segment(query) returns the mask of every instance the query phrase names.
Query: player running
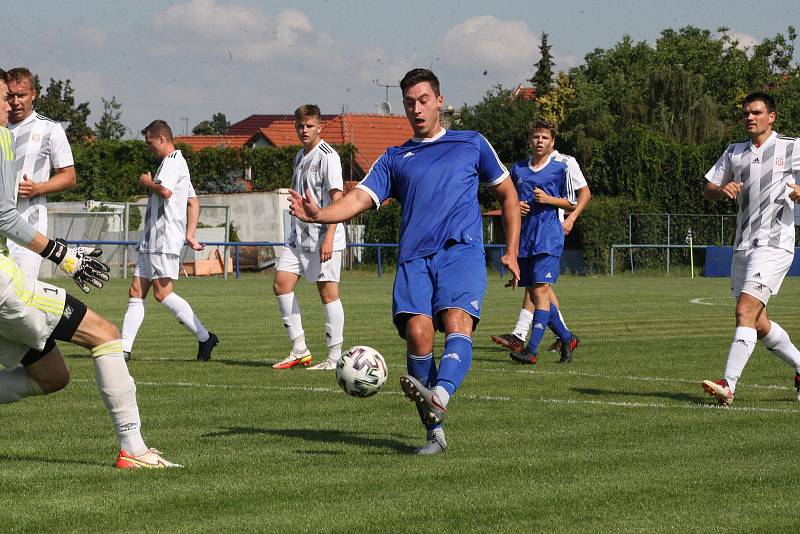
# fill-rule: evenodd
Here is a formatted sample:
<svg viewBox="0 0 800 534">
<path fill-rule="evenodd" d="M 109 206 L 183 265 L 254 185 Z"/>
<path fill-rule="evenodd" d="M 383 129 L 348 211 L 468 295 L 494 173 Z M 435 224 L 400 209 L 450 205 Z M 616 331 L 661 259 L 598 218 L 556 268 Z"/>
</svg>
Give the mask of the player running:
<svg viewBox="0 0 800 534">
<path fill-rule="evenodd" d="M 73 187 L 77 182 L 72 152 L 64 130 L 58 122 L 36 112 L 32 106 L 37 97 L 33 75 L 27 68 L 19 67 L 8 71 L 9 101 L 11 108 L 9 116 L 9 128 L 14 136 L 18 189 L 17 204 L 21 217 L 43 234 L 47 234 L 47 196 Z M 12 258 L 28 276 L 38 278 L 42 257 L 24 247 L 11 242 L 7 244 Z M 51 166 L 54 172 L 51 176 Z"/>
<path fill-rule="evenodd" d="M 800 140 L 780 135 L 771 129 L 776 119 L 775 101 L 770 95 L 756 92 L 747 96 L 742 103 L 742 115 L 750 140 L 731 144 L 705 176 L 707 181 L 703 195 L 709 202 L 724 199 L 736 200 L 738 208 L 731 279 L 732 296 L 736 299 L 736 325 L 722 380 L 703 380 L 703 389 L 725 406 L 732 404 L 738 380 L 751 355 L 758 340 L 795 370 L 796 397 L 800 401 L 800 353 L 781 326 L 768 319 L 766 307 L 771 297 L 777 293 L 793 261 L 795 241 L 794 213 L 795 205 L 800 199 Z"/>
<path fill-rule="evenodd" d="M 402 204 L 400 242 L 393 298 L 393 319 L 399 335 L 407 341 L 407 374 L 400 379 L 404 394 L 416 403 L 421 420 L 427 431 L 427 442 L 414 453 L 425 456 L 441 453 L 448 449 L 442 424 L 448 411 L 449 402 L 467 375 L 472 361 L 472 334 L 479 320 L 482 301 L 486 286 L 486 271 L 480 210 L 477 195 L 479 183 L 490 185 L 501 204 L 506 231 L 506 254 L 500 259 L 516 280 L 519 276 L 517 260 L 520 220 L 518 197 L 507 171 L 486 139 L 479 132 L 445 130 L 440 123 L 440 111 L 444 101 L 440 93 L 438 78 L 428 69 L 413 69 L 400 82 L 406 114 L 415 136 L 401 146 L 387 149 L 356 188 L 331 205 L 320 208 L 309 190 L 304 196 L 292 190 L 290 200 L 292 214 L 304 221 L 331 223 L 345 221 L 370 208 L 379 208 L 385 199 L 393 197 Z M 445 331 L 445 343 L 438 371 L 433 356 L 435 330 Z"/>
<path fill-rule="evenodd" d="M 301 276 L 305 276 L 308 281 L 316 283 L 325 314 L 325 334 L 328 351 L 327 359 L 307 369 L 312 370 L 334 370 L 340 357 L 343 340 L 344 312 L 339 295 L 339 284 L 343 250 L 346 246 L 344 226 L 340 224 L 326 224 L 308 223 L 292 218 L 290 236 L 276 267 L 273 289 L 284 325 L 292 347 L 287 357 L 272 366 L 277 369 L 287 369 L 298 365 L 307 366 L 312 362 L 312 356 L 306 345 L 302 323 L 300 306 L 293 291 Z M 318 206 L 326 206 L 343 196 L 343 183 L 341 163 L 338 153 L 321 138 L 321 112 L 317 105 L 303 105 L 295 110 L 295 129 L 302 146 L 295 157 L 292 184 L 292 188 L 297 191 L 310 190 Z"/>
<path fill-rule="evenodd" d="M 7 238 L 59 266 L 87 294 L 92 286 L 100 288 L 108 278 L 108 267 L 96 258 L 103 252 L 98 249 L 68 246 L 61 240 L 50 240 L 21 217 L 16 205 L 16 181 L 11 133 L 5 127 L 9 110 L 5 72 L 0 69 L 0 367 L 0 404 L 16 402 L 24 398 L 52 393 L 66 387 L 69 382 L 69 371 L 55 341 L 66 341 L 90 349 L 99 391 L 118 434 L 120 449 L 115 466 L 119 468 L 149 468 L 182 467 L 165 459 L 159 451 L 147 447 L 141 435 L 141 423 L 136 397 L 136 387 L 124 361 L 119 333 L 116 327 L 60 288 L 26 276 L 8 254 Z"/>
<path fill-rule="evenodd" d="M 571 232 L 575 222 L 588 204 L 591 198 L 591 193 L 585 178 L 577 162 L 570 156 L 561 154 L 553 147 L 550 157 L 555 161 L 565 164 L 568 178 L 568 186 L 577 196 L 576 204 L 570 207 L 569 215 L 565 216 L 566 210 L 559 208 L 558 213 L 562 229 L 565 236 Z M 560 353 L 560 363 L 571 363 L 574 351 L 580 343 L 578 336 L 572 334 L 564 321 L 559 302 L 551 285 L 548 284 L 551 307 L 548 326 L 556 335 L 556 339 L 549 350 Z M 512 352 L 523 353 L 527 336 L 533 322 L 535 306 L 529 291 L 526 290 L 517 322 L 511 333 L 499 335 L 492 335 L 491 339 L 496 343 L 507 348 Z M 521 200 L 520 205 L 523 222 L 529 220 L 525 218 L 530 214 L 531 206 L 528 202 Z M 554 142 L 557 135 L 556 128 L 552 125 L 547 125 L 553 127 L 549 130 Z"/>
<path fill-rule="evenodd" d="M 192 185 L 187 164 L 180 151 L 174 148 L 172 130 L 164 120 L 154 120 L 142 132 L 151 152 L 162 160 L 154 179 L 149 172 L 140 176 L 140 183 L 150 192 L 144 223 L 144 230 L 137 248 L 137 262 L 129 292 L 128 307 L 123 320 L 122 343 L 126 361 L 130 360 L 132 347 L 145 315 L 145 299 L 152 285 L 155 299 L 171 312 L 181 324 L 195 336 L 198 342 L 197 361 L 209 361 L 213 349 L 219 341 L 216 335 L 207 331 L 188 303 L 173 291 L 173 280 L 178 280 L 180 253 L 185 240 L 193 250 L 201 250 L 205 247 L 194 238 L 199 215 L 199 204 Z"/>
</svg>

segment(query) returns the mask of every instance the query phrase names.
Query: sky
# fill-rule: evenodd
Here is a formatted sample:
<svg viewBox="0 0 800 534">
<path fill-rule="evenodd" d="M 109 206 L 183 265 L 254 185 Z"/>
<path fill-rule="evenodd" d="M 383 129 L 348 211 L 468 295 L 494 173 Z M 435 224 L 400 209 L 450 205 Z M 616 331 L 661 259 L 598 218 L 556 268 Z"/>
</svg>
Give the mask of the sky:
<svg viewBox="0 0 800 534">
<path fill-rule="evenodd" d="M 374 113 L 386 98 L 386 84 L 394 85 L 410 67 L 430 67 L 438 74 L 447 105 L 475 104 L 496 85 L 512 88 L 534 74 L 542 31 L 548 34 L 557 71 L 581 64 L 585 54 L 597 48 L 610 48 L 627 33 L 636 41 L 654 43 L 662 30 L 690 25 L 715 31 L 725 25 L 745 46 L 786 31 L 788 24 L 800 25 L 800 1 L 774 0 L 760 8 L 741 0 L 542 1 L 537 0 L 385 1 L 304 0 L 294 1 L 219 0 L 178 0 L 170 1 L 47 0 L 6 6 L 6 31 L 0 33 L 0 67 L 27 66 L 46 84 L 50 78 L 71 80 L 77 101 L 91 103 L 90 127 L 102 113 L 101 98 L 115 97 L 122 105 L 122 122 L 135 133 L 157 117 L 168 121 L 177 135 L 221 111 L 233 123 L 252 114 L 290 114 L 300 104 L 317 103 L 324 113 Z M 392 113 L 402 113 L 400 89 L 388 88 Z"/>
</svg>

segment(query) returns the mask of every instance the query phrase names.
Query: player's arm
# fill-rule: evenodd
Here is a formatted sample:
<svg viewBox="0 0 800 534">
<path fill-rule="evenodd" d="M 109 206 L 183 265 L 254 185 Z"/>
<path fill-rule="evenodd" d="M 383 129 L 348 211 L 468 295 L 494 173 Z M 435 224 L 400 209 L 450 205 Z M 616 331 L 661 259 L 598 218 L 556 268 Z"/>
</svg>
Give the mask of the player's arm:
<svg viewBox="0 0 800 534">
<path fill-rule="evenodd" d="M 732 171 L 731 158 L 733 151 L 734 145 L 730 145 L 705 176 L 706 181 L 703 193 L 703 198 L 708 201 L 717 201 L 724 198 L 735 200 L 742 188 L 742 184 L 735 181 Z"/>
<path fill-rule="evenodd" d="M 52 175 L 48 181 L 39 183 L 32 182 L 26 174 L 19 185 L 19 196 L 23 198 L 32 198 L 37 196 L 54 194 L 76 186 L 76 175 L 74 166 L 56 169 L 56 174 Z"/>
<path fill-rule="evenodd" d="M 571 210 L 566 210 L 569 214 L 565 219 L 562 225 L 565 234 L 570 234 L 575 222 L 588 204 L 591 198 L 591 192 L 588 185 L 580 188 L 576 191 L 577 197 L 576 204 L 571 205 Z"/>
<path fill-rule="evenodd" d="M 186 241 L 193 250 L 203 250 L 204 246 L 197 241 L 195 237 L 196 230 L 199 219 L 200 207 L 199 202 L 196 196 L 190 196 L 187 200 L 187 214 L 186 237 Z"/>
<path fill-rule="evenodd" d="M 573 204 L 568 199 L 564 198 L 556 197 L 549 195 L 543 190 L 538 187 L 534 189 L 534 199 L 537 204 L 550 205 L 562 209 L 568 210 L 573 208 Z"/>
<path fill-rule="evenodd" d="M 324 238 L 321 244 L 320 251 L 320 261 L 325 262 L 329 260 L 333 257 L 333 251 L 334 241 L 337 223 L 327 224 L 327 230 Z M 343 191 L 336 189 L 330 190 L 330 196 L 332 203 L 335 202 L 344 196 Z"/>
<path fill-rule="evenodd" d="M 506 239 L 506 244 L 505 253 L 501 258 L 501 262 L 512 274 L 511 285 L 515 288 L 520 276 L 517 260 L 521 222 L 520 207 L 517 193 L 512 180 L 506 179 L 493 187 L 494 196 L 500 201 Z"/>
<path fill-rule="evenodd" d="M 302 221 L 328 224 L 344 222 L 374 206 L 373 198 L 365 190 L 356 187 L 331 204 L 322 208 L 317 205 L 309 189 L 304 196 L 295 190 L 290 190 L 289 203 L 290 213 Z"/>
<path fill-rule="evenodd" d="M 149 191 L 154 193 L 160 196 L 165 199 L 169 199 L 172 195 L 172 191 L 160 184 L 154 181 L 150 172 L 145 173 L 139 176 L 140 183 Z"/>
</svg>

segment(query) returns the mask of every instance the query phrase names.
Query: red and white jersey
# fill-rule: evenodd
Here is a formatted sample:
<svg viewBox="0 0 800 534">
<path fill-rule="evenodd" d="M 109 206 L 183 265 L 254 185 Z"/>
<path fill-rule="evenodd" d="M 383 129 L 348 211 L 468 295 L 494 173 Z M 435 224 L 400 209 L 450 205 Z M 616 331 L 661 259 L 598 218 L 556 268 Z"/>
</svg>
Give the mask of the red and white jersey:
<svg viewBox="0 0 800 534">
<path fill-rule="evenodd" d="M 59 169 L 74 166 L 73 156 L 63 128 L 59 123 L 35 112 L 33 112 L 19 123 L 8 125 L 15 140 L 17 183 L 21 183 L 24 175 L 37 184 L 50 180 L 51 169 Z M 32 199 L 18 198 L 18 210 L 23 218 L 43 233 L 47 233 L 47 217 L 46 196 L 41 195 Z"/>
<path fill-rule="evenodd" d="M 789 185 L 797 183 L 800 176 L 800 140 L 783 136 L 773 132 L 766 142 L 757 147 L 750 141 L 730 144 L 723 154 L 705 176 L 709 182 L 721 186 L 733 181 L 742 184 L 742 189 L 736 199 L 738 207 L 736 236 L 734 243 L 734 250 L 745 250 L 752 247 L 767 246 L 779 248 L 794 252 L 795 233 L 794 222 L 795 203 L 789 199 Z"/>
<path fill-rule="evenodd" d="M 308 154 L 304 154 L 304 149 L 300 149 L 295 157 L 292 182 L 292 189 L 304 195 L 306 190 L 310 190 L 317 204 L 322 207 L 329 205 L 332 201 L 330 195 L 331 191 L 336 190 L 343 191 L 342 169 L 339 154 L 326 142 L 322 139 Z M 291 246 L 309 252 L 317 251 L 327 231 L 328 224 L 306 223 L 292 216 L 291 221 L 291 232 L 287 243 Z M 345 232 L 343 224 L 339 223 L 336 227 L 333 245 L 334 251 L 343 250 L 346 246 Z"/>
<path fill-rule="evenodd" d="M 163 159 L 153 180 L 158 184 L 171 191 L 172 195 L 167 199 L 156 193 L 150 191 L 145 216 L 143 232 L 136 250 L 142 252 L 180 254 L 185 241 L 187 218 L 187 199 L 196 195 L 191 182 L 188 166 L 180 150 L 176 150 Z"/>
</svg>

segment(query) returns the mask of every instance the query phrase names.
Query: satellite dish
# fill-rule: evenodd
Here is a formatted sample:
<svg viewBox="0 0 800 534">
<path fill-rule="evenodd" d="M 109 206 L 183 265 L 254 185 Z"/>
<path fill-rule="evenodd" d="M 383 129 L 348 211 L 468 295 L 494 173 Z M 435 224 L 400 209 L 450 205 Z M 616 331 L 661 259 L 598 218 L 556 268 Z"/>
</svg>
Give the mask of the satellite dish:
<svg viewBox="0 0 800 534">
<path fill-rule="evenodd" d="M 379 106 L 379 113 L 383 115 L 391 115 L 391 107 L 389 103 L 387 102 L 382 102 Z"/>
</svg>

